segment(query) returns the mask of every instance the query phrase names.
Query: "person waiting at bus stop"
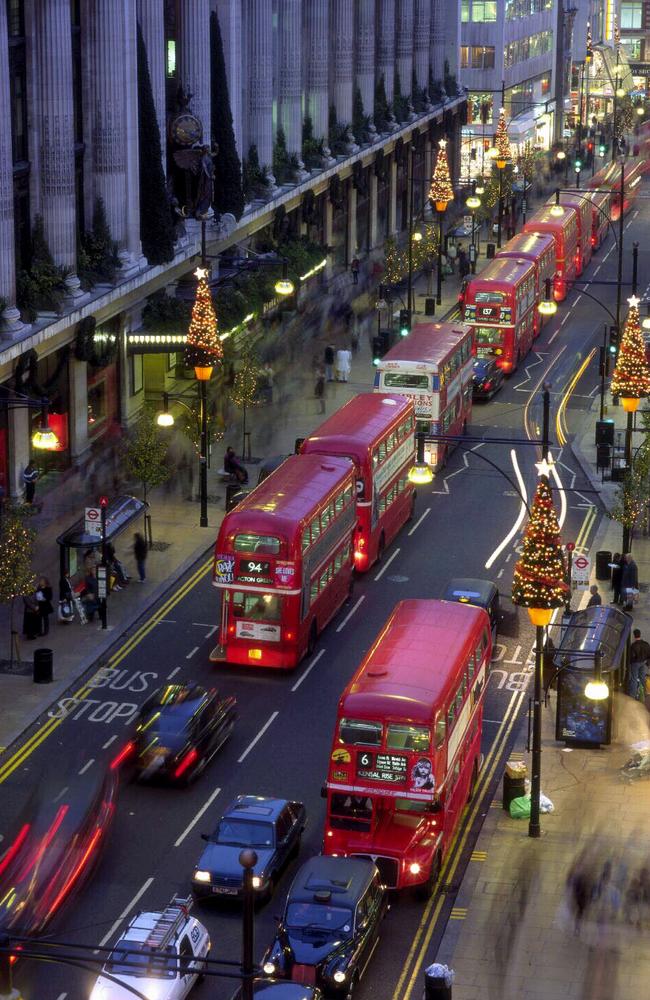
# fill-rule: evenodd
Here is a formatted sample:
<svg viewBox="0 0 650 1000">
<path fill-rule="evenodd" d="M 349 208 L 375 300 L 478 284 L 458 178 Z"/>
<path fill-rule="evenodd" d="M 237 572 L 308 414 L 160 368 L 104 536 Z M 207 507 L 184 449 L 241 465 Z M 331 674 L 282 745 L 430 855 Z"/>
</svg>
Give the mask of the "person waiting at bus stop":
<svg viewBox="0 0 650 1000">
<path fill-rule="evenodd" d="M 241 462 L 237 459 L 235 451 L 232 446 L 228 446 L 224 456 L 224 471 L 230 475 L 234 476 L 237 481 L 241 484 L 246 484 L 248 481 L 248 472 Z"/>
<path fill-rule="evenodd" d="M 634 699 L 639 698 L 639 693 L 644 699 L 645 693 L 645 683 L 648 661 L 650 657 L 650 644 L 642 638 L 640 629 L 635 628 L 633 632 L 633 641 L 630 646 L 630 667 L 627 685 L 627 694 Z"/>
</svg>

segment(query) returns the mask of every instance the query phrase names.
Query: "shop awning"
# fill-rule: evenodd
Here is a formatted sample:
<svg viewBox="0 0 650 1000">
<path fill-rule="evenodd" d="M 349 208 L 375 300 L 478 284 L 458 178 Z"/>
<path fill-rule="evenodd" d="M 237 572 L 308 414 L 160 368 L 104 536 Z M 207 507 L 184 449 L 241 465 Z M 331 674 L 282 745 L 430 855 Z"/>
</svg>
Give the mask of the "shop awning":
<svg viewBox="0 0 650 1000">
<path fill-rule="evenodd" d="M 138 498 L 128 495 L 122 495 L 110 501 L 106 509 L 106 540 L 111 541 L 137 518 L 143 514 L 148 505 Z M 57 538 L 57 544 L 69 548 L 90 548 L 97 547 L 100 543 L 100 539 L 94 535 L 86 534 L 84 526 L 84 518 L 81 518 Z"/>
</svg>

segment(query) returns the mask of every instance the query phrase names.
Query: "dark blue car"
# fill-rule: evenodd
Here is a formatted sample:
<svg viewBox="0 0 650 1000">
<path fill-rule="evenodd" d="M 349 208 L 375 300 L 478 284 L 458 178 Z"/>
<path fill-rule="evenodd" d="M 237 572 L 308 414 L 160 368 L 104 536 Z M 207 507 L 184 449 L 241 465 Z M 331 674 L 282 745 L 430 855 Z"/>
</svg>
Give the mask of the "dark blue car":
<svg viewBox="0 0 650 1000">
<path fill-rule="evenodd" d="M 254 868 L 253 885 L 261 902 L 269 899 L 285 866 L 299 853 L 302 833 L 306 824 L 306 808 L 301 802 L 261 796 L 241 795 L 234 800 L 220 819 L 213 833 L 201 835 L 207 844 L 195 868 L 192 878 L 192 888 L 195 899 L 242 897 L 243 878 L 239 855 L 244 848 L 253 848 L 258 859 Z"/>
</svg>

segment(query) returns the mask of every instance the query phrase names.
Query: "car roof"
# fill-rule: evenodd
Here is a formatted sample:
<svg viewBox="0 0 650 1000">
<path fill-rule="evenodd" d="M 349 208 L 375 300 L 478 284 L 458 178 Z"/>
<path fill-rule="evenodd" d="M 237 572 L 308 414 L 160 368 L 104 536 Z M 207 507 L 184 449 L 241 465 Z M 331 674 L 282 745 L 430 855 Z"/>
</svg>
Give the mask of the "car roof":
<svg viewBox="0 0 650 1000">
<path fill-rule="evenodd" d="M 316 894 L 320 892 L 331 892 L 330 904 L 354 907 L 371 882 L 376 870 L 373 862 L 365 859 L 324 856 L 315 856 L 303 864 L 296 876 L 289 892 L 287 902 L 314 902 Z"/>
<path fill-rule="evenodd" d="M 477 603 L 481 606 L 487 605 L 493 598 L 498 589 L 493 581 L 473 578 L 453 578 L 447 585 L 443 599 L 453 601 L 458 601 L 463 597 L 468 598 L 468 603 Z"/>
<path fill-rule="evenodd" d="M 253 996 L 263 996 L 269 1000 L 311 1000 L 316 996 L 321 997 L 320 991 L 300 983 L 278 980 L 255 978 L 253 982 Z M 236 994 L 240 997 L 241 993 Z"/>
<path fill-rule="evenodd" d="M 483 366 L 490 366 L 496 364 L 496 360 L 491 357 L 477 357 L 474 361 L 474 367 Z"/>
<path fill-rule="evenodd" d="M 202 701 L 207 695 L 206 689 L 199 685 L 192 683 L 188 684 L 170 684 L 162 687 L 155 691 L 145 704 L 146 711 L 150 712 L 154 709 L 161 712 L 172 713 L 179 718 L 190 718 L 196 711 L 198 702 Z"/>
<path fill-rule="evenodd" d="M 224 813 L 224 817 L 257 820 L 271 822 L 277 819 L 289 800 L 271 797 L 248 795 L 239 795 L 227 808 Z"/>
</svg>

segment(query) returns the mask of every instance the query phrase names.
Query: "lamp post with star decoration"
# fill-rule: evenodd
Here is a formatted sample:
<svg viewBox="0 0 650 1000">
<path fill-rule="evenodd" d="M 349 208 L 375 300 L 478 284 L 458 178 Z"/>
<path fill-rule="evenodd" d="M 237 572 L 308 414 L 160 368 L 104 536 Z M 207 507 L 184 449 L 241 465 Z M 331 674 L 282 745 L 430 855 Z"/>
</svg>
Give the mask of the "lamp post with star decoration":
<svg viewBox="0 0 650 1000">
<path fill-rule="evenodd" d="M 217 329 L 217 320 L 207 279 L 208 271 L 204 265 L 194 271 L 198 283 L 185 350 L 185 362 L 188 367 L 194 367 L 199 395 L 200 421 L 200 450 L 199 461 L 200 527 L 208 527 L 207 506 L 207 466 L 208 444 L 207 419 L 207 383 L 211 378 L 213 367 L 222 359 L 223 351 Z"/>
</svg>

